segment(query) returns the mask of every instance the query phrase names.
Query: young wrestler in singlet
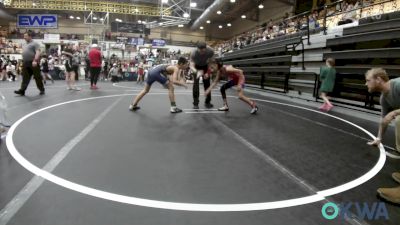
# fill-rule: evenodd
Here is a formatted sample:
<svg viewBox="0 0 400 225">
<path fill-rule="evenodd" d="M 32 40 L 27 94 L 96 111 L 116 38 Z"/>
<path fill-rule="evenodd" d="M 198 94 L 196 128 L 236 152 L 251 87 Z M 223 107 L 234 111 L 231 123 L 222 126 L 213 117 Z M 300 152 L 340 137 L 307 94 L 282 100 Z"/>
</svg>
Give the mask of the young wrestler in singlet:
<svg viewBox="0 0 400 225">
<path fill-rule="evenodd" d="M 244 95 L 243 90 L 245 83 L 245 78 L 242 70 L 235 68 L 231 65 L 223 65 L 222 61 L 216 60 L 210 64 L 210 69 L 212 72 L 216 72 L 216 77 L 213 83 L 207 90 L 204 94 L 206 95 L 210 93 L 213 87 L 215 87 L 219 81 L 223 77 L 228 77 L 228 82 L 221 86 L 220 90 L 221 92 L 224 103 L 223 107 L 222 107 L 217 110 L 221 111 L 228 111 L 229 109 L 226 96 L 225 90 L 230 88 L 236 85 L 237 88 L 239 99 L 247 103 L 251 108 L 251 114 L 255 114 L 258 110 L 256 103 Z"/>
<path fill-rule="evenodd" d="M 149 71 L 147 80 L 145 84 L 144 90 L 141 91 L 136 97 L 132 103 L 129 108 L 132 112 L 141 108 L 137 105 L 142 98 L 148 93 L 150 89 L 152 84 L 156 81 L 160 83 L 165 87 L 169 89 L 169 98 L 171 103 L 171 107 L 170 112 L 173 113 L 178 113 L 183 111 L 176 107 L 174 92 L 174 88 L 173 84 L 187 88 L 186 84 L 182 81 L 178 81 L 178 74 L 179 70 L 184 69 L 188 66 L 188 62 L 186 58 L 180 57 L 177 65 L 159 65 L 154 67 Z"/>
</svg>

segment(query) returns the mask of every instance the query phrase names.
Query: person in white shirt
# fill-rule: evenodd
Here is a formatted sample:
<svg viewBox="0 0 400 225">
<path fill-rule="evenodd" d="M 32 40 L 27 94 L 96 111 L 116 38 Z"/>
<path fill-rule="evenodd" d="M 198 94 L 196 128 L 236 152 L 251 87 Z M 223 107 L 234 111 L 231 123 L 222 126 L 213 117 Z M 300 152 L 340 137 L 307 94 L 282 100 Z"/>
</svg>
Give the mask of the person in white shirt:
<svg viewBox="0 0 400 225">
<path fill-rule="evenodd" d="M 113 82 L 114 83 L 119 81 L 118 77 L 119 73 L 119 68 L 118 68 L 116 63 L 114 63 L 112 68 L 111 68 L 109 72 L 108 77 L 111 77 L 111 82 Z"/>
<path fill-rule="evenodd" d="M 9 78 L 8 80 L 11 81 L 15 82 L 16 74 L 16 69 L 14 65 L 13 66 L 11 62 L 10 61 L 6 67 L 6 72 Z"/>
<path fill-rule="evenodd" d="M 9 80 L 6 70 L 6 66 L 8 65 L 6 58 L 2 55 L 0 59 L 0 81 L 7 80 Z"/>
</svg>

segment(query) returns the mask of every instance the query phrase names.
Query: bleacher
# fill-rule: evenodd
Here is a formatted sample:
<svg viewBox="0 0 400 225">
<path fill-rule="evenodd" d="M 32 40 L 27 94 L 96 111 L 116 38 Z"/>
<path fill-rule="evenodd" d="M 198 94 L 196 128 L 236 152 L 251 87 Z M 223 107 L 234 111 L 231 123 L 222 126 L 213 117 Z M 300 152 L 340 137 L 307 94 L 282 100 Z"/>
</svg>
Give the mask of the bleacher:
<svg viewBox="0 0 400 225">
<path fill-rule="evenodd" d="M 265 88 L 286 92 L 288 88 L 288 76 L 290 72 L 291 61 L 292 55 L 287 52 L 287 45 L 299 43 L 301 39 L 301 35 L 291 37 L 268 41 L 258 44 L 251 45 L 245 48 L 224 55 L 223 60 L 225 64 L 230 64 L 243 70 L 246 74 L 247 83 L 259 85 L 261 88 Z"/>
<path fill-rule="evenodd" d="M 369 94 L 365 85 L 365 72 L 372 67 L 383 67 L 392 78 L 400 75 L 400 11 L 377 15 L 370 11 L 357 9 L 363 15 L 374 15 L 362 18 L 356 23 L 329 28 L 325 34 L 320 29 L 311 31 L 309 40 L 306 39 L 307 33 L 303 31 L 290 35 L 286 35 L 260 43 L 249 45 L 241 49 L 225 54 L 222 58 L 225 64 L 230 64 L 242 69 L 245 73 L 247 83 L 254 87 L 270 90 L 278 90 L 292 96 L 294 93 L 299 97 L 307 99 L 318 99 L 318 92 L 319 84 L 318 80 L 319 68 L 324 65 L 324 60 L 329 57 L 336 59 L 337 79 L 335 89 L 332 94 L 336 103 L 377 110 L 378 96 Z M 373 4 L 372 9 L 380 8 Z M 386 0 L 384 7 L 389 4 Z"/>
<path fill-rule="evenodd" d="M 336 63 L 337 77 L 335 89 L 333 96 L 337 98 L 337 102 L 341 99 L 348 99 L 363 102 L 365 107 L 372 108 L 378 101 L 377 95 L 372 95 L 367 92 L 364 75 L 367 70 L 373 67 L 381 67 L 385 69 L 392 78 L 400 75 L 400 40 L 400 15 L 398 12 L 384 14 L 378 17 L 370 17 L 360 20 L 361 24 L 358 26 L 343 29 L 343 36 L 327 40 L 327 47 L 331 49 L 331 52 L 325 53 L 323 58 L 325 59 L 330 57 L 336 59 Z M 399 18 L 395 18 L 394 16 L 399 16 Z"/>
</svg>

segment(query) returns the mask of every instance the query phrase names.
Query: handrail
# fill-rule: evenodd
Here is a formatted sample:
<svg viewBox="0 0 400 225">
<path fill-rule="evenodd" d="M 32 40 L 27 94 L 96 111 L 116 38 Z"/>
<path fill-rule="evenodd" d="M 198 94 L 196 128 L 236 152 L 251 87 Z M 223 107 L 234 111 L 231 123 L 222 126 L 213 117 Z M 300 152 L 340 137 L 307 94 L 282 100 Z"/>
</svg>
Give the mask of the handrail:
<svg viewBox="0 0 400 225">
<path fill-rule="evenodd" d="M 303 12 L 299 14 L 297 14 L 293 16 L 286 18 L 286 20 L 290 20 L 301 16 L 307 15 L 311 13 L 311 11 L 307 11 Z"/>
<path fill-rule="evenodd" d="M 336 5 L 339 3 L 345 2 L 343 1 L 345 0 L 341 0 L 328 4 L 325 5 L 318 9 L 320 9 L 324 7 L 328 7 Z"/>
</svg>

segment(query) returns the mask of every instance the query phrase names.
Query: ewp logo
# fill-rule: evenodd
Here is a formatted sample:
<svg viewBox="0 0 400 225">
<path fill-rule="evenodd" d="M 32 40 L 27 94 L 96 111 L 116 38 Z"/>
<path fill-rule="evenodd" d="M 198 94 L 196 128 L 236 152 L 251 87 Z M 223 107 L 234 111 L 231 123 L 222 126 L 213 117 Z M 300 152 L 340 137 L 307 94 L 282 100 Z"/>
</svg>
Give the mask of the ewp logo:
<svg viewBox="0 0 400 225">
<path fill-rule="evenodd" d="M 20 28 L 57 28 L 58 26 L 58 19 L 57 15 L 49 14 L 44 15 L 36 14 L 19 14 L 17 18 L 17 26 Z"/>
<path fill-rule="evenodd" d="M 372 203 L 371 208 L 369 203 L 365 202 L 361 204 L 357 202 L 342 203 L 338 205 L 334 203 L 331 202 L 324 204 L 321 211 L 324 218 L 330 220 L 337 218 L 338 216 L 343 220 L 347 218 L 353 218 L 355 217 L 362 220 L 379 220 L 383 219 L 385 220 L 389 220 L 388 212 L 386 206 L 383 202 L 376 202 Z M 354 215 L 350 210 L 355 207 L 355 211 Z"/>
</svg>

